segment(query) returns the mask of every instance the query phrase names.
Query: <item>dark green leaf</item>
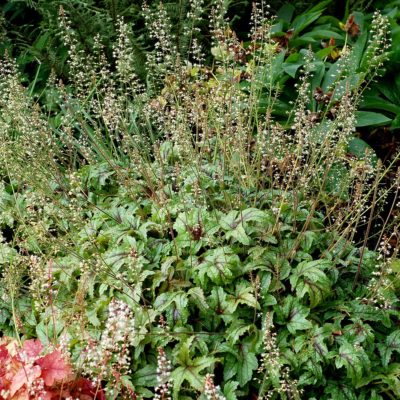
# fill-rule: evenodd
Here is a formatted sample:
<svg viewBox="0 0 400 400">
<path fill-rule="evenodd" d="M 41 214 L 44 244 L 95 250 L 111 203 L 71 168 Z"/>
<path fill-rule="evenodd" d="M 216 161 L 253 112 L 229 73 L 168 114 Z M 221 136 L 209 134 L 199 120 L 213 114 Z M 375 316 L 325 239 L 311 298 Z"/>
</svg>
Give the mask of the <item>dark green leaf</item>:
<svg viewBox="0 0 400 400">
<path fill-rule="evenodd" d="M 393 352 L 396 352 L 400 354 L 400 330 L 395 330 L 397 331 L 392 332 L 386 339 L 384 344 L 378 344 L 378 348 L 381 355 L 382 363 L 385 367 L 387 367 L 390 361 Z"/>
<path fill-rule="evenodd" d="M 361 127 L 383 125 L 390 123 L 391 119 L 392 118 L 389 118 L 383 114 L 369 111 L 357 111 L 356 114 L 357 119 L 356 126 Z"/>
</svg>

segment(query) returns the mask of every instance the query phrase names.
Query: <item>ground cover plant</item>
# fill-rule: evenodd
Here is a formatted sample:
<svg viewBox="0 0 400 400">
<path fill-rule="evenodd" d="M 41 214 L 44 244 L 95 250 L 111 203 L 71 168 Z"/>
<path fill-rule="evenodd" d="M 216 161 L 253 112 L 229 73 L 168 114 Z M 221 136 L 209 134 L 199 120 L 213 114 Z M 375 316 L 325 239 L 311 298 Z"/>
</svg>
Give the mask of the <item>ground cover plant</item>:
<svg viewBox="0 0 400 400">
<path fill-rule="evenodd" d="M 367 88 L 384 72 L 385 61 L 390 57 L 389 19 L 381 13 L 348 15 L 342 23 L 323 15 L 329 1 L 322 2 L 297 16 L 287 4 L 275 16 L 264 3 L 254 3 L 248 39 L 241 41 L 226 18 L 226 4 L 218 1 L 208 4 L 195 0 L 187 3 L 185 28 L 177 30 L 167 6 L 144 5 L 142 16 L 148 37 L 144 80 L 136 73 L 134 43 L 126 20 L 114 15 L 116 39 L 109 52 L 100 35 L 85 39 L 92 42 L 91 52 L 85 49 L 65 8 L 59 8 L 59 33 L 68 55 L 64 80 L 53 70 L 45 84 L 25 84 L 14 58 L 6 53 L 0 63 L 0 178 L 0 269 L 2 274 L 0 289 L 0 399 L 351 399 L 395 399 L 400 397 L 400 338 L 399 315 L 400 263 L 398 257 L 400 176 L 397 152 L 382 160 L 360 136 L 357 128 L 383 123 L 384 114 L 365 109 Z M 205 42 L 200 38 L 206 28 L 209 36 Z"/>
</svg>

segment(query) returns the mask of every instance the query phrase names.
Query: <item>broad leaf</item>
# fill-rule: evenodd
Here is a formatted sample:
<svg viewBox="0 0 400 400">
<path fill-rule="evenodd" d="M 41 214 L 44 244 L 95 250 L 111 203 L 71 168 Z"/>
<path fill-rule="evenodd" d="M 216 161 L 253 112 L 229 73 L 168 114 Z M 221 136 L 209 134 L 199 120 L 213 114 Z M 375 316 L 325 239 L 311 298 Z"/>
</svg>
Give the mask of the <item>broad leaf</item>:
<svg viewBox="0 0 400 400">
<path fill-rule="evenodd" d="M 230 282 L 234 276 L 233 272 L 238 268 L 239 263 L 239 259 L 237 255 L 233 253 L 233 250 L 229 247 L 220 247 L 207 252 L 204 257 L 204 261 L 199 264 L 196 268 L 199 272 L 200 281 L 204 284 L 204 278 L 206 274 L 209 277 L 213 283 L 218 284 Z"/>
<path fill-rule="evenodd" d="M 385 367 L 387 367 L 390 361 L 393 352 L 396 352 L 400 354 L 400 330 L 395 330 L 397 331 L 392 332 L 386 339 L 384 344 L 378 344 L 378 348 L 381 355 L 382 363 Z"/>
<path fill-rule="evenodd" d="M 365 372 L 369 371 L 370 366 L 370 362 L 368 357 L 364 350 L 360 345 L 356 346 L 345 341 L 340 347 L 337 356 L 335 359 L 335 364 L 337 368 L 346 367 L 347 376 L 351 379 L 353 384 L 357 385 L 361 380 L 362 377 Z"/>
<path fill-rule="evenodd" d="M 228 380 L 234 377 L 238 381 L 240 386 L 243 386 L 252 379 L 253 371 L 258 367 L 258 363 L 257 358 L 254 353 L 250 351 L 250 347 L 248 343 L 244 342 L 235 346 L 238 351 L 235 352 L 235 356 L 231 354 L 227 355 L 224 361 L 224 376 L 226 380 Z"/>
<path fill-rule="evenodd" d="M 308 308 L 300 304 L 299 300 L 290 295 L 285 298 L 283 306 L 275 306 L 275 310 L 276 310 L 279 321 L 282 324 L 286 324 L 288 331 L 293 334 L 300 330 L 306 330 L 311 328 L 312 326 L 311 322 L 306 319 L 310 312 Z"/>
<path fill-rule="evenodd" d="M 391 118 L 386 117 L 384 114 L 368 111 L 357 111 L 356 114 L 357 119 L 356 126 L 357 127 L 374 126 L 387 124 L 391 122 Z"/>
<path fill-rule="evenodd" d="M 37 360 L 35 363 L 41 367 L 41 375 L 44 381 L 47 386 L 52 386 L 56 382 L 60 382 L 68 378 L 72 371 L 70 366 L 62 355 L 60 351 L 56 350 L 51 353 Z"/>
<path fill-rule="evenodd" d="M 330 280 L 323 270 L 333 266 L 329 260 L 315 260 L 311 261 L 301 262 L 294 270 L 290 278 L 291 287 L 296 290 L 297 295 L 302 298 L 308 293 L 311 309 L 318 305 L 321 301 L 331 293 L 331 284 Z"/>
<path fill-rule="evenodd" d="M 223 393 L 226 400 L 237 400 L 236 391 L 237 393 L 237 388 L 239 385 L 239 383 L 235 381 L 230 381 L 226 383 L 223 388 Z"/>
<path fill-rule="evenodd" d="M 178 398 L 179 393 L 182 385 L 184 381 L 187 381 L 191 387 L 197 390 L 201 390 L 204 385 L 204 376 L 199 373 L 207 368 L 209 368 L 219 360 L 213 357 L 204 356 L 195 358 L 194 360 L 190 359 L 187 352 L 187 354 L 185 357 L 179 359 L 181 365 L 174 370 L 171 374 L 171 378 L 173 382 L 173 388 L 174 398 Z"/>
</svg>

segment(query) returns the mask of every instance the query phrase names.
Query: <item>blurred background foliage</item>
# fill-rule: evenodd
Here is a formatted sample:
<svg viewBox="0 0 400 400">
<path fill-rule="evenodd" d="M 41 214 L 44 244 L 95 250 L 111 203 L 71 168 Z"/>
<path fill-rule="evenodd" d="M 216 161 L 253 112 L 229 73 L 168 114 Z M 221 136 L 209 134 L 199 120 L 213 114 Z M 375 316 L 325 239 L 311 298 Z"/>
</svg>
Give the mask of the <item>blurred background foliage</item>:
<svg viewBox="0 0 400 400">
<path fill-rule="evenodd" d="M 31 87 L 31 92 L 41 98 L 47 80 L 52 70 L 57 78 L 68 84 L 67 49 L 62 45 L 58 17 L 61 7 L 70 19 L 72 27 L 77 33 L 82 47 L 89 53 L 93 47 L 93 38 L 98 34 L 111 60 L 112 54 L 111 45 L 116 37 L 116 20 L 120 15 L 132 27 L 131 38 L 133 46 L 136 73 L 142 80 L 146 80 L 145 60 L 147 51 L 151 51 L 151 40 L 146 32 L 142 10 L 143 0 L 9 0 L 0 4 L 0 55 L 7 51 L 16 59 L 26 85 Z M 270 4 L 272 12 L 276 15 L 276 36 L 286 49 L 285 65 L 291 64 L 284 79 L 296 80 L 299 63 L 296 59 L 302 50 L 311 46 L 315 52 L 320 46 L 331 47 L 332 53 L 324 58 L 326 71 L 335 51 L 340 51 L 347 39 L 343 27 L 350 15 L 356 15 L 355 22 L 363 25 L 362 29 L 367 30 L 373 10 L 379 9 L 390 18 L 392 37 L 392 46 L 389 60 L 378 81 L 372 84 L 369 91 L 365 94 L 361 109 L 368 113 L 359 128 L 361 137 L 370 145 L 382 159 L 389 159 L 399 145 L 400 111 L 400 77 L 398 73 L 400 61 L 400 0 L 391 1 L 381 0 L 296 1 L 272 0 Z M 232 28 L 241 40 L 246 41 L 248 37 L 252 0 L 223 0 Z M 162 2 L 173 23 L 177 40 L 181 38 L 180 34 L 188 20 L 186 16 L 190 0 L 170 0 Z M 203 25 L 199 37 L 204 49 L 211 49 L 209 26 Z M 206 13 L 210 10 L 214 1 L 205 0 Z M 149 7 L 157 7 L 160 1 L 149 1 Z M 288 103 L 293 96 L 290 92 L 286 97 Z M 282 103 L 282 113 L 289 106 Z M 284 87 L 289 91 L 292 85 Z"/>
</svg>

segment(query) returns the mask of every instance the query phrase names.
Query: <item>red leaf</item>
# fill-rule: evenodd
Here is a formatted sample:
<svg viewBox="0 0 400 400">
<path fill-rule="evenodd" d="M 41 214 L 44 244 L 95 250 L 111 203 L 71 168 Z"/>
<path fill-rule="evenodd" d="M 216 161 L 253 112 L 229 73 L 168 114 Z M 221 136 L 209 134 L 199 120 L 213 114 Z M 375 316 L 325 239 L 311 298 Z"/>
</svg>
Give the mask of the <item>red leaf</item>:
<svg viewBox="0 0 400 400">
<path fill-rule="evenodd" d="M 72 385 L 71 389 L 71 397 L 79 397 L 80 394 L 86 396 L 91 399 L 98 400 L 105 400 L 104 391 L 100 388 L 93 386 L 92 382 L 85 378 L 81 377 L 75 381 Z"/>
<path fill-rule="evenodd" d="M 41 375 L 41 371 L 39 366 L 25 367 L 23 365 L 13 377 L 11 381 L 10 390 L 10 396 L 13 397 L 16 392 L 26 384 L 30 385 L 33 382 Z"/>
<path fill-rule="evenodd" d="M 40 366 L 42 371 L 41 375 L 44 380 L 46 386 L 51 386 L 57 381 L 61 381 L 67 379 L 71 375 L 72 371 L 70 366 L 64 359 L 60 351 L 56 350 L 51 353 L 37 360 L 36 364 Z"/>
<path fill-rule="evenodd" d="M 9 357 L 9 353 L 7 349 L 6 345 L 1 345 L 0 348 L 0 361 L 4 361 Z"/>
<path fill-rule="evenodd" d="M 43 347 L 40 341 L 41 340 L 34 339 L 30 339 L 32 340 L 27 340 L 24 342 L 22 350 L 30 357 L 34 358 L 38 356 L 42 351 Z"/>
<path fill-rule="evenodd" d="M 5 345 L 1 345 L 0 348 L 0 377 L 4 374 L 6 370 L 5 368 L 6 362 L 9 357 L 9 353 Z"/>
<path fill-rule="evenodd" d="M 12 400 L 30 400 L 30 397 L 27 389 L 25 388 L 24 388 L 20 390 L 12 397 Z M 10 398 L 8 397 L 4 400 L 9 400 Z"/>
</svg>

